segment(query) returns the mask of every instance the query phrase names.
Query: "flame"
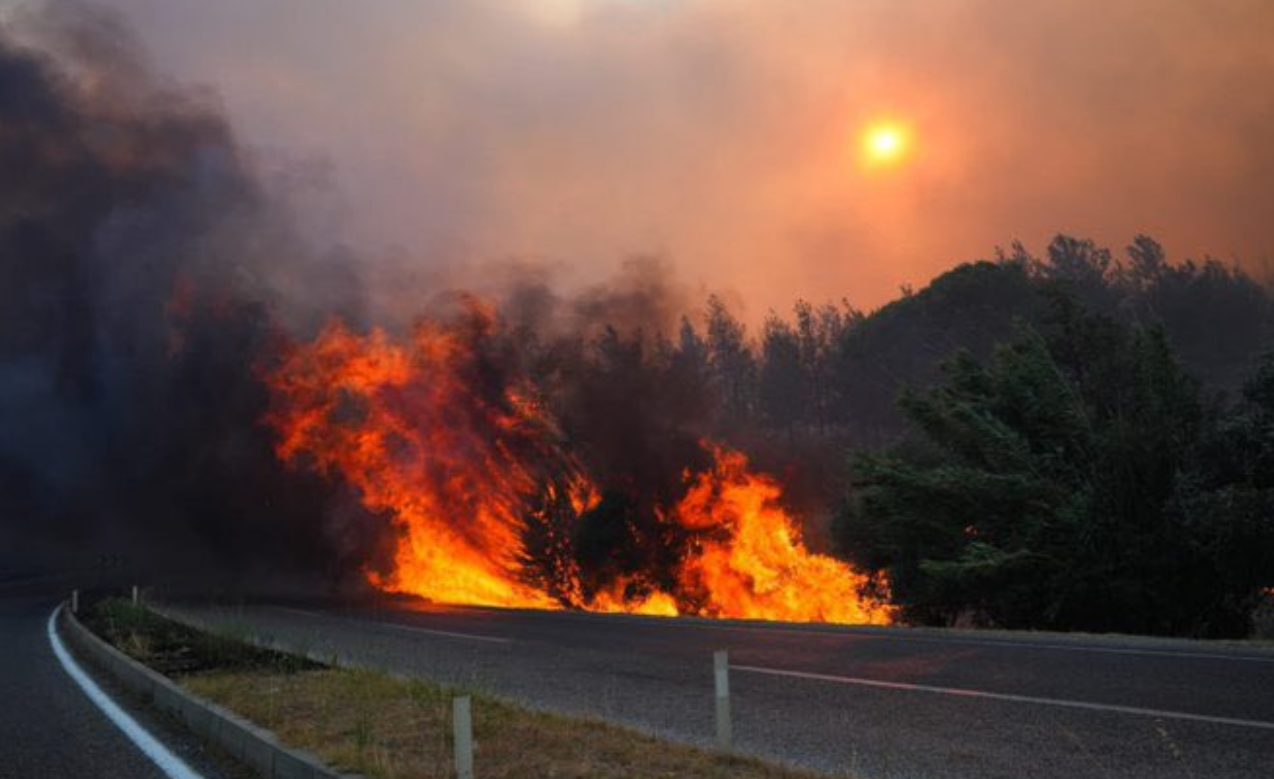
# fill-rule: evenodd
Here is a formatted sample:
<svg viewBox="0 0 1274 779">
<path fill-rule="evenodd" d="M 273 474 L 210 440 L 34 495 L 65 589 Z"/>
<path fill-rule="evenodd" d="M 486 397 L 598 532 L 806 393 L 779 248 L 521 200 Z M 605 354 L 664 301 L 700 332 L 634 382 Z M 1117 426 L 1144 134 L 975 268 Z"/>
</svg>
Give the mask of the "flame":
<svg viewBox="0 0 1274 779">
<path fill-rule="evenodd" d="M 601 592 L 584 605 L 588 610 L 606 613 L 627 613 L 657 616 L 679 616 L 681 612 L 674 597 L 667 593 L 656 591 L 645 597 L 634 599 L 624 599 L 621 594 L 627 590 L 629 581 L 621 581 L 609 590 Z"/>
<path fill-rule="evenodd" d="M 712 469 L 696 477 L 673 514 L 684 527 L 716 530 L 683 565 L 682 585 L 706 597 L 700 612 L 704 615 L 790 621 L 856 623 L 884 623 L 891 620 L 889 608 L 861 597 L 868 580 L 843 562 L 808 551 L 798 528 L 778 502 L 782 490 L 771 478 L 750 473 L 744 454 L 714 446 L 715 463 Z"/>
<path fill-rule="evenodd" d="M 867 579 L 841 561 L 809 552 L 793 519 L 779 506 L 780 488 L 772 479 L 750 473 L 744 455 L 706 442 L 716 464 L 702 474 L 687 474 L 684 498 L 658 513 L 658 521 L 677 527 L 689 542 L 673 570 L 675 584 L 661 589 L 623 577 L 585 598 L 568 526 L 599 503 L 599 490 L 567 449 L 535 386 L 518 375 L 504 375 L 482 352 L 496 331 L 495 314 L 472 301 L 465 316 L 454 322 L 421 321 L 409 338 L 397 342 L 379 328 L 361 336 L 335 322 L 312 343 L 293 347 L 266 377 L 273 403 L 266 421 L 277 434 L 276 453 L 282 460 L 307 466 L 351 484 L 368 510 L 390 517 L 398 530 L 392 571 L 366 573 L 375 586 L 440 602 L 530 608 L 577 608 L 607 612 L 845 622 L 886 622 L 892 618 L 888 608 L 860 596 Z M 550 561 L 548 576 L 528 576 L 525 540 L 529 521 L 556 529 L 536 552 Z M 564 532 L 551 520 L 563 512 L 569 524 Z"/>
<path fill-rule="evenodd" d="M 552 466 L 573 470 L 552 448 L 534 406 L 515 391 L 487 398 L 475 395 L 465 377 L 481 369 L 463 334 L 431 322 L 422 322 L 407 344 L 394 344 L 381 329 L 360 337 L 338 324 L 330 325 L 313 344 L 294 351 L 268 379 L 276 404 L 267 421 L 279 434 L 275 452 L 286 461 L 305 455 L 319 471 L 339 474 L 357 490 L 368 510 L 390 514 L 400 530 L 393 572 L 389 575 L 370 574 L 374 584 L 385 589 L 413 593 L 438 601 L 501 606 L 553 607 L 550 597 L 521 583 L 516 574 L 523 508 Z M 486 327 L 485 319 L 475 313 L 476 326 Z"/>
</svg>

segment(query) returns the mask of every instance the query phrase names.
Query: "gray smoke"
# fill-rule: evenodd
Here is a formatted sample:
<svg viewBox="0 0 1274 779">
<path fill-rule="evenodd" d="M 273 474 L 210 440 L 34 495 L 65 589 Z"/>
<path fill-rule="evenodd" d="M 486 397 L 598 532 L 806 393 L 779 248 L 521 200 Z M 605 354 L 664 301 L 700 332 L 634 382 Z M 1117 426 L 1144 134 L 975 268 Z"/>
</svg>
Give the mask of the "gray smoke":
<svg viewBox="0 0 1274 779">
<path fill-rule="evenodd" d="M 0 399 L 0 570 L 95 566 L 122 558 L 135 570 L 343 570 L 347 554 L 368 560 L 378 525 L 336 489 L 278 466 L 259 421 L 267 402 L 255 373 L 280 340 L 308 333 L 330 312 L 358 322 L 361 309 L 359 285 L 339 248 L 320 250 L 295 235 L 288 209 L 264 188 L 252 160 L 238 144 L 212 95 L 167 83 L 148 71 L 144 58 L 116 18 L 74 3 L 56 2 L 0 21 Z"/>
</svg>

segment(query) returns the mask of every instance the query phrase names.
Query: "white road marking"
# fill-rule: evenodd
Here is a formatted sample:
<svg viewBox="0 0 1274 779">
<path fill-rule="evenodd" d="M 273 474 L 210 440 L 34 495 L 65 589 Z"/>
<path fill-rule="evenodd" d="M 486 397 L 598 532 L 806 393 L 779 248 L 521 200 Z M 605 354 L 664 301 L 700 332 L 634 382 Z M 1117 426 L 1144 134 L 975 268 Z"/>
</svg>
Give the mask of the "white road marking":
<svg viewBox="0 0 1274 779">
<path fill-rule="evenodd" d="M 364 625 L 369 625 L 410 632 L 446 637 L 495 643 L 512 643 L 512 640 L 507 638 L 423 628 L 384 621 L 362 620 L 319 612 L 280 606 L 268 606 L 272 609 L 307 616 L 313 618 L 323 618 L 344 621 Z"/>
<path fill-rule="evenodd" d="M 83 670 L 66 649 L 56 631 L 56 619 L 63 606 L 59 605 L 50 616 L 47 625 L 48 636 L 53 652 L 68 675 L 74 680 L 89 699 L 165 774 L 172 779 L 205 779 L 201 775 L 161 743 L 133 718 L 119 707 Z"/>
<path fill-rule="evenodd" d="M 951 688 L 799 671 L 742 665 L 731 665 L 732 670 L 750 673 L 896 690 L 932 693 L 959 697 L 995 700 L 1117 713 L 1235 726 L 1274 730 L 1274 722 L 1215 716 L 1146 708 L 991 692 L 959 688 Z"/>
</svg>

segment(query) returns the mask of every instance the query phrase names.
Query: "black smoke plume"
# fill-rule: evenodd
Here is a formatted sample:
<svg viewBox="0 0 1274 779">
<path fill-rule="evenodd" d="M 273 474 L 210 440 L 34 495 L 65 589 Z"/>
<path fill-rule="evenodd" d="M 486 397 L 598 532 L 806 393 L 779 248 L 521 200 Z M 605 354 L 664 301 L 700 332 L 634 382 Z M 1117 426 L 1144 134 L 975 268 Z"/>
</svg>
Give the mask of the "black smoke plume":
<svg viewBox="0 0 1274 779">
<path fill-rule="evenodd" d="M 384 564 L 395 537 L 391 518 L 368 515 L 348 486 L 302 466 L 279 463 L 266 419 L 271 401 L 263 378 L 293 342 L 308 340 L 330 319 L 362 331 L 370 320 L 350 252 L 339 247 L 316 252 L 314 236 L 298 236 L 286 201 L 264 185 L 258 161 L 239 144 L 212 94 L 168 83 L 153 73 L 119 21 L 75 3 L 52 2 L 0 32 L 0 388 L 0 564 L 7 572 L 123 564 L 130 572 L 211 580 L 301 577 L 323 583 L 361 580 L 360 571 Z M 486 293 L 500 302 L 500 327 L 474 347 L 486 369 L 472 378 L 476 398 L 486 383 L 529 379 L 540 389 L 571 449 L 608 493 L 598 512 L 567 528 L 587 582 L 602 588 L 616 575 L 651 582 L 676 561 L 685 539 L 663 539 L 655 508 L 676 502 L 687 470 L 707 465 L 700 438 L 711 431 L 712 395 L 697 334 L 678 318 L 688 300 L 659 260 L 630 261 L 612 282 L 565 297 L 539 272 L 523 268 Z M 416 309 L 433 318 L 453 317 L 456 297 L 412 288 L 380 311 Z"/>
<path fill-rule="evenodd" d="M 260 422 L 268 401 L 255 373 L 287 330 L 303 334 L 329 312 L 357 321 L 360 309 L 357 279 L 329 253 L 316 252 L 292 233 L 286 209 L 262 185 L 251 158 L 238 143 L 211 94 L 168 84 L 149 72 L 140 51 L 115 19 L 72 3 L 46 3 L 0 29 L 0 572 L 123 564 L 136 572 L 221 571 L 277 575 L 345 570 L 347 558 L 371 559 L 377 534 L 350 497 L 312 477 L 279 466 Z"/>
</svg>

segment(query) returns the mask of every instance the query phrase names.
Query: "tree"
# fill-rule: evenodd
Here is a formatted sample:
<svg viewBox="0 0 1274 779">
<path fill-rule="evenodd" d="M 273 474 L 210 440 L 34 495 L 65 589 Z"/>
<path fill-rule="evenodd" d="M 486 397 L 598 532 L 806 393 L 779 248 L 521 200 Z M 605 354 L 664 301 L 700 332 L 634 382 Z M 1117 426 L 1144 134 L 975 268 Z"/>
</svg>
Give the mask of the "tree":
<svg viewBox="0 0 1274 779">
<path fill-rule="evenodd" d="M 745 326 L 731 314 L 721 299 L 713 294 L 707 300 L 707 343 L 709 363 L 722 405 L 721 415 L 732 423 L 742 422 L 751 418 L 753 412 L 756 380 L 756 363 L 747 341 Z"/>
<path fill-rule="evenodd" d="M 1254 612 L 1274 586 L 1274 353 L 1267 353 L 1257 362 L 1243 388 L 1243 398 L 1204 439 L 1190 473 L 1179 485 L 1171 511 L 1206 555 L 1200 566 L 1179 572 L 1190 579 L 1191 588 L 1208 616 L 1207 632 L 1232 635 L 1246 634 Z"/>
<path fill-rule="evenodd" d="M 1211 259 L 1198 263 L 1188 260 L 1178 265 L 1168 264 L 1160 247 L 1149 239 L 1140 236 L 1129 250 L 1131 264 L 1126 276 L 1123 308 L 1134 322 L 1161 325 L 1183 361 L 1215 388 L 1236 393 L 1241 390 L 1244 372 L 1249 363 L 1274 336 L 1274 304 L 1269 291 L 1239 269 Z"/>
<path fill-rule="evenodd" d="M 1039 281 L 1031 276 L 1026 262 L 1013 258 L 995 262 L 980 262 L 962 265 L 936 278 L 921 291 L 891 303 L 865 317 L 851 315 L 839 338 L 833 343 L 828 357 L 833 415 L 839 425 L 848 429 L 855 444 L 882 444 L 894 440 L 905 427 L 894 400 L 904 385 L 926 385 L 940 378 L 942 361 L 961 348 L 982 359 L 990 355 L 994 345 L 1014 338 L 1016 321 L 1041 322 L 1045 301 Z"/>
<path fill-rule="evenodd" d="M 761 356 L 758 383 L 758 399 L 762 420 L 769 426 L 785 430 L 791 435 L 795 427 L 808 420 L 811 399 L 809 376 L 802 358 L 802 350 L 797 334 L 790 325 L 772 313 L 764 325 L 761 344 Z"/>
<path fill-rule="evenodd" d="M 807 385 L 808 419 L 822 433 L 826 433 L 834 418 L 843 391 L 835 379 L 836 350 L 851 328 L 862 320 L 862 315 L 843 300 L 843 309 L 831 304 L 815 307 L 802 299 L 794 305 L 795 329 L 799 349 L 800 363 Z"/>
<path fill-rule="evenodd" d="M 707 420 L 719 401 L 713 391 L 708 346 L 687 317 L 681 317 L 676 345 L 669 345 L 664 367 L 664 378 L 662 385 L 670 396 L 669 405 L 676 419 L 697 420 Z"/>
<path fill-rule="evenodd" d="M 1116 296 L 1112 283 L 1117 277 L 1118 266 L 1114 261 L 1110 251 L 1091 240 L 1058 235 L 1050 243 L 1047 250 L 1047 261 L 1036 266 L 1037 273 L 1043 278 L 1056 284 L 1063 285 L 1089 305 L 1105 312 L 1113 308 Z"/>
<path fill-rule="evenodd" d="M 1027 326 L 1012 344 L 998 348 L 986 364 L 963 352 L 946 363 L 944 383 L 929 389 L 904 391 L 899 405 L 914 431 L 912 438 L 883 450 L 860 455 L 855 462 L 855 490 L 838 518 L 837 531 L 842 550 L 862 566 L 887 572 L 895 600 L 916 620 L 940 624 L 967 616 L 985 623 L 1014 627 L 1177 633 L 1235 632 L 1210 618 L 1209 607 L 1227 594 L 1187 573 L 1209 568 L 1209 547 L 1227 532 L 1215 527 L 1198 534 L 1183 513 L 1171 510 L 1194 462 L 1207 420 L 1197 384 L 1178 365 L 1161 329 L 1129 326 L 1107 317 L 1087 314 L 1074 299 L 1063 295 L 1056 299 L 1050 326 L 1043 332 Z"/>
</svg>

